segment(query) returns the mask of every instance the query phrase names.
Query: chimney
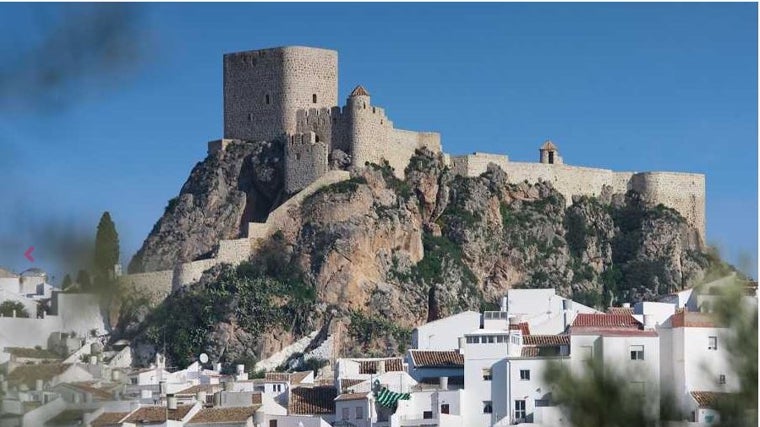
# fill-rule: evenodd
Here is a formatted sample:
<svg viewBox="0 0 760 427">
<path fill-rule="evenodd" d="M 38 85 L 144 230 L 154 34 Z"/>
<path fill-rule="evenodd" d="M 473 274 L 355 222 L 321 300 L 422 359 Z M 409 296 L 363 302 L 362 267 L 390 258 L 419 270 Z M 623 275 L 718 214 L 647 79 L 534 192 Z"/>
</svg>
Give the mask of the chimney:
<svg viewBox="0 0 760 427">
<path fill-rule="evenodd" d="M 464 337 L 458 337 L 458 349 L 460 354 L 464 354 L 464 347 L 466 340 L 466 338 Z"/>
<path fill-rule="evenodd" d="M 37 379 L 35 382 L 35 390 L 37 391 L 41 391 L 43 390 L 43 386 L 44 384 L 42 379 Z"/>
<path fill-rule="evenodd" d="M 164 396 L 166 396 L 166 381 L 159 381 L 159 395 L 163 397 Z"/>
<path fill-rule="evenodd" d="M 177 397 L 173 394 L 169 394 L 167 397 L 167 408 L 170 410 L 176 410 L 177 408 Z"/>
<path fill-rule="evenodd" d="M 500 311 L 503 312 L 507 312 L 508 310 L 508 298 L 505 296 L 501 298 Z"/>
<path fill-rule="evenodd" d="M 236 367 L 237 375 L 242 375 L 245 371 L 245 365 L 243 364 L 237 364 Z"/>
<path fill-rule="evenodd" d="M 448 390 L 448 377 L 447 377 L 443 376 L 445 377 L 440 377 L 439 380 L 440 389 L 443 390 Z"/>
<path fill-rule="evenodd" d="M 654 320 L 653 316 L 648 314 L 644 314 L 643 316 L 643 320 L 644 328 L 649 330 L 654 329 Z"/>
<path fill-rule="evenodd" d="M 385 374 L 386 372 L 385 360 L 379 360 L 377 363 L 377 374 L 380 375 Z"/>
</svg>

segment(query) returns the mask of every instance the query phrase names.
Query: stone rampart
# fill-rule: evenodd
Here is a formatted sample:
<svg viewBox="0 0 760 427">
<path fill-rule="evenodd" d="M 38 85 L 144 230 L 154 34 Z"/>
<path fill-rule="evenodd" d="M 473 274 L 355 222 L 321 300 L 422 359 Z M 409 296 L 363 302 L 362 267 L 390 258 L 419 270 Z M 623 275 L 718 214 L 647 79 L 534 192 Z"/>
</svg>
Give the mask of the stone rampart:
<svg viewBox="0 0 760 427">
<path fill-rule="evenodd" d="M 324 142 L 320 141 L 315 133 L 310 131 L 309 133 L 290 135 L 285 147 L 285 189 L 288 194 L 292 194 L 302 189 L 317 179 L 328 171 L 328 145 Z"/>
<path fill-rule="evenodd" d="M 701 174 L 669 172 L 645 172 L 634 174 L 631 180 L 631 189 L 639 192 L 646 201 L 653 204 L 659 203 L 676 210 L 691 224 L 698 229 L 704 243 L 705 233 L 705 176 Z"/>
<path fill-rule="evenodd" d="M 454 173 L 464 176 L 478 176 L 486 171 L 489 164 L 493 163 L 499 166 L 506 171 L 509 160 L 507 155 L 501 155 L 476 152 L 470 155 L 454 156 L 450 156 L 450 162 Z"/>
<path fill-rule="evenodd" d="M 172 280 L 172 290 L 175 290 L 184 285 L 198 281 L 202 277 L 203 272 L 216 265 L 219 261 L 215 258 L 208 258 L 210 259 L 199 260 L 180 264 L 175 267 Z"/>
<path fill-rule="evenodd" d="M 144 296 L 155 302 L 159 302 L 166 298 L 172 291 L 173 277 L 173 270 L 163 270 L 161 271 L 139 273 L 121 276 L 120 281 L 121 285 L 131 292 Z"/>
<path fill-rule="evenodd" d="M 653 205 L 660 204 L 676 210 L 693 226 L 698 230 L 703 241 L 705 237 L 705 176 L 700 174 L 669 172 L 617 172 L 607 169 L 593 168 L 555 164 L 516 162 L 509 162 L 506 157 L 480 153 L 476 153 L 472 155 L 451 157 L 452 168 L 455 173 L 465 176 L 478 176 L 485 171 L 489 163 L 495 163 L 507 173 L 509 182 L 516 183 L 526 181 L 533 183 L 540 181 L 550 181 L 555 189 L 565 197 L 568 207 L 572 202 L 572 197 L 578 195 L 599 197 L 605 187 L 615 193 L 624 193 L 629 190 L 637 191 L 649 203 Z"/>
</svg>

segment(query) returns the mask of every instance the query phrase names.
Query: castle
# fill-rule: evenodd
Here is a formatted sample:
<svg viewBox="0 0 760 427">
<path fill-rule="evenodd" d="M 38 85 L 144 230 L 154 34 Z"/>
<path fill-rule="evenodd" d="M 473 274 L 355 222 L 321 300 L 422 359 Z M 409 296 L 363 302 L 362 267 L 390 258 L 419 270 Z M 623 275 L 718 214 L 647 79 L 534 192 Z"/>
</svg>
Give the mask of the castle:
<svg viewBox="0 0 760 427">
<path fill-rule="evenodd" d="M 124 276 L 132 287 L 146 289 L 160 299 L 179 286 L 194 282 L 207 269 L 221 262 L 237 264 L 250 256 L 259 242 L 290 225 L 289 209 L 297 208 L 304 198 L 323 186 L 349 179 L 350 175 L 345 169 L 359 168 L 368 163 L 388 162 L 400 179 L 415 150 L 424 147 L 441 154 L 454 173 L 467 177 L 480 176 L 491 163 L 505 170 L 511 183 L 549 181 L 564 196 L 568 205 L 572 204 L 573 196 L 597 196 L 636 190 L 648 204 L 662 204 L 676 210 L 698 231 L 703 242 L 705 237 L 705 177 L 701 174 L 670 172 L 618 172 L 605 169 L 566 165 L 556 145 L 549 140 L 539 147 L 539 162 L 513 162 L 505 155 L 478 153 L 454 156 L 442 152 L 440 133 L 397 130 L 382 108 L 372 105 L 369 92 L 360 85 L 352 91 L 343 107 L 338 107 L 338 52 L 325 49 L 293 46 L 224 54 L 224 139 L 209 142 L 208 155 L 219 155 L 229 144 L 285 138 L 285 190 L 291 197 L 271 213 L 265 223 L 250 223 L 246 238 L 219 241 L 215 257 L 177 265 L 173 270 L 142 273 Z"/>
</svg>

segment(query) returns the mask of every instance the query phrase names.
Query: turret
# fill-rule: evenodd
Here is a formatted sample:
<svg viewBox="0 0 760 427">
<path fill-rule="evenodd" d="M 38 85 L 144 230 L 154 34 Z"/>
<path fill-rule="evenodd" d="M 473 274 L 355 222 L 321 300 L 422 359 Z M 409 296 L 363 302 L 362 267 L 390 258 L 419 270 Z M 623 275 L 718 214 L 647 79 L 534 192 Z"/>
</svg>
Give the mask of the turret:
<svg viewBox="0 0 760 427">
<path fill-rule="evenodd" d="M 539 150 L 540 154 L 540 163 L 547 164 L 563 164 L 562 158 L 559 154 L 558 148 L 556 146 L 551 140 L 546 140 L 540 148 Z"/>
<path fill-rule="evenodd" d="M 380 136 L 378 130 L 373 121 L 372 107 L 370 103 L 370 95 L 364 87 L 359 85 L 352 91 L 347 100 L 348 120 L 347 136 L 351 146 L 352 164 L 355 167 L 363 167 L 367 161 L 371 162 L 376 161 L 374 153 L 374 149 Z"/>
</svg>

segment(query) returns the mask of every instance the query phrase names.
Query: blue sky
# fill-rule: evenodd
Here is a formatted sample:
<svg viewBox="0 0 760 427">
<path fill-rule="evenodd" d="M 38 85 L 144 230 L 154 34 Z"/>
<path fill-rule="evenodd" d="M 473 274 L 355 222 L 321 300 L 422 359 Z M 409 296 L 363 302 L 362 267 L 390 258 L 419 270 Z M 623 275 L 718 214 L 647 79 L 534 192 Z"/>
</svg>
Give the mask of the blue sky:
<svg viewBox="0 0 760 427">
<path fill-rule="evenodd" d="M 757 243 L 757 5 L 751 3 L 507 4 L 144 4 L 128 29 L 138 53 L 117 67 L 94 66 L 75 75 L 60 92 L 44 93 L 40 103 L 22 95 L 0 104 L 0 197 L 6 205 L 0 217 L 0 264 L 20 270 L 33 265 L 22 257 L 27 246 L 36 246 L 35 266 L 51 268 L 60 255 L 49 240 L 83 232 L 90 239 L 102 210 L 111 211 L 121 237 L 123 262 L 125 266 L 163 211 L 168 200 L 177 194 L 193 166 L 205 157 L 206 142 L 222 136 L 222 53 L 285 45 L 309 45 L 339 50 L 340 100 L 357 84 L 363 84 L 399 128 L 441 131 L 445 150 L 452 153 L 482 151 L 508 154 L 512 160 L 534 161 L 541 142 L 550 137 L 559 147 L 566 163 L 623 170 L 664 170 L 700 172 L 707 175 L 707 237 L 732 263 L 751 258 L 750 272 L 756 277 Z M 67 5 L 1 4 L 0 25 L 9 35 L 0 40 L 0 63 L 13 66 L 24 50 L 44 40 L 51 26 L 41 23 L 61 21 Z"/>
</svg>

